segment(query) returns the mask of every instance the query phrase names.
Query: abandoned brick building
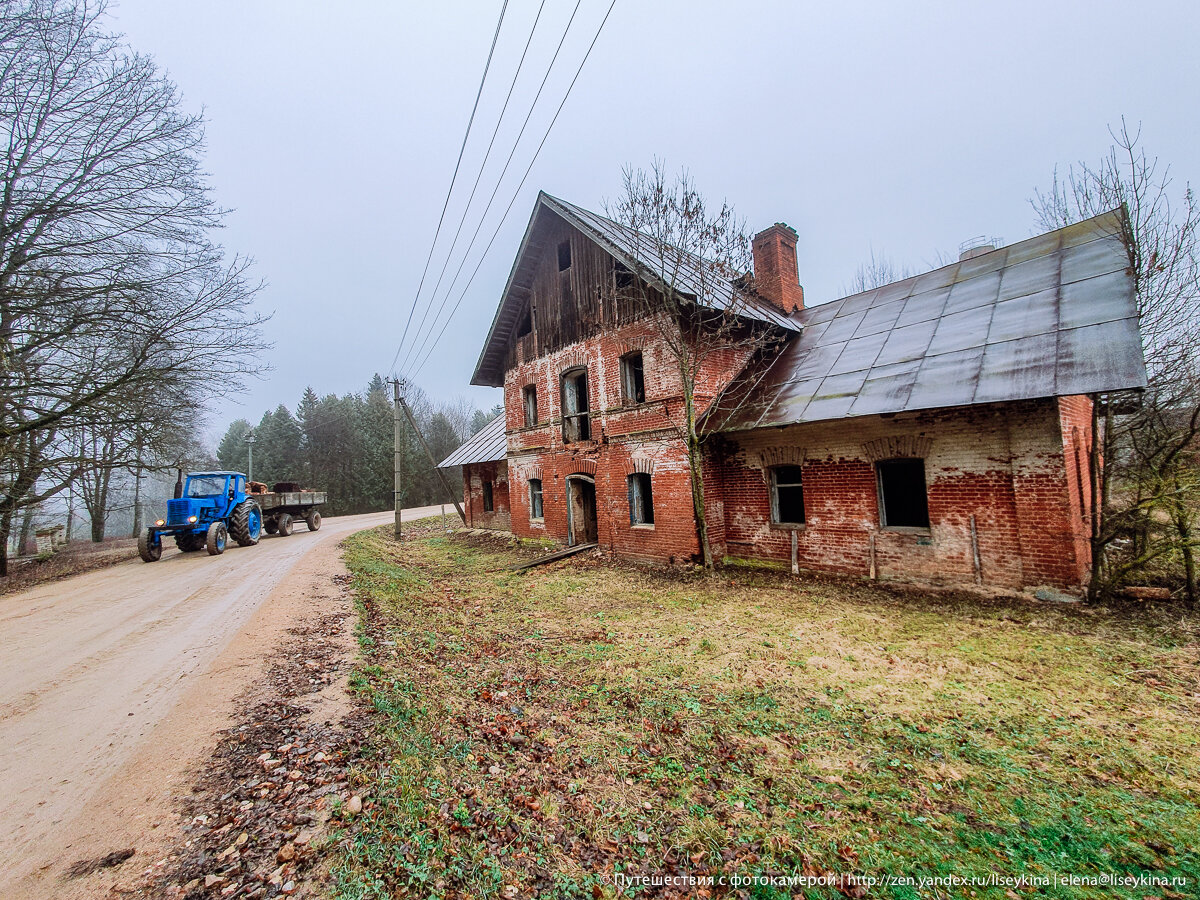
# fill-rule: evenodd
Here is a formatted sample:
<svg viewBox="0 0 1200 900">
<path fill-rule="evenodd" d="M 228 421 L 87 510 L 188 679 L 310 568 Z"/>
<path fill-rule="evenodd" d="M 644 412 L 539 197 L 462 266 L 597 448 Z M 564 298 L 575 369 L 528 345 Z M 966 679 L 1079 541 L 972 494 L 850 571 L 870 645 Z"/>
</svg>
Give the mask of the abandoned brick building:
<svg viewBox="0 0 1200 900">
<path fill-rule="evenodd" d="M 843 299 L 806 308 L 797 270 L 795 231 L 778 223 L 753 238 L 753 294 L 742 281 L 692 296 L 697 309 L 734 310 L 747 326 L 775 336 L 756 351 L 713 354 L 696 381 L 695 398 L 705 435 L 703 492 L 713 556 L 765 559 L 813 570 L 1013 587 L 1081 585 L 1088 578 L 1092 407 L 1100 395 L 1144 387 L 1146 378 L 1120 210 L 1006 247 L 976 248 L 951 265 Z M 683 398 L 678 366 L 645 312 L 620 302 L 622 280 L 663 278 L 640 233 L 542 193 L 534 210 L 471 383 L 504 387 L 504 413 L 442 464 L 462 465 L 469 524 L 572 544 L 596 543 L 619 554 L 668 562 L 695 559 L 700 552 L 686 450 L 681 434 Z"/>
</svg>

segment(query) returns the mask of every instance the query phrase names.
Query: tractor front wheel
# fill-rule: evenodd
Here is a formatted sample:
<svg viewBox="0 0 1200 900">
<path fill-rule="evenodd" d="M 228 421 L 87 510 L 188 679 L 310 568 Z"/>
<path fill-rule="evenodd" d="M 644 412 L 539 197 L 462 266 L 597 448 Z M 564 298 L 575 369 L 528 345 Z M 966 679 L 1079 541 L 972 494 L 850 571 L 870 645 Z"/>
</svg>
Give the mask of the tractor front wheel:
<svg viewBox="0 0 1200 900">
<path fill-rule="evenodd" d="M 224 523 L 220 522 L 214 522 L 209 526 L 206 537 L 206 546 L 207 552 L 211 555 L 218 555 L 224 552 L 227 543 L 228 535 L 228 531 Z"/>
<path fill-rule="evenodd" d="M 230 518 L 229 533 L 240 546 L 251 546 L 258 543 L 262 532 L 262 514 L 258 503 L 252 499 L 246 499 L 235 508 Z"/>
<path fill-rule="evenodd" d="M 148 528 L 138 536 L 138 549 L 140 558 L 145 562 L 152 562 L 157 561 L 161 558 L 162 552 L 162 546 L 161 539 Z"/>
<path fill-rule="evenodd" d="M 305 520 L 309 531 L 314 532 L 320 529 L 321 523 L 321 514 L 314 510 L 308 513 Z"/>
<path fill-rule="evenodd" d="M 277 520 L 278 533 L 282 536 L 288 536 L 292 534 L 293 526 L 293 519 L 291 515 L 284 513 L 279 516 Z"/>
<path fill-rule="evenodd" d="M 185 552 L 195 552 L 205 547 L 205 536 L 188 532 L 175 535 L 175 542 L 180 551 Z"/>
</svg>

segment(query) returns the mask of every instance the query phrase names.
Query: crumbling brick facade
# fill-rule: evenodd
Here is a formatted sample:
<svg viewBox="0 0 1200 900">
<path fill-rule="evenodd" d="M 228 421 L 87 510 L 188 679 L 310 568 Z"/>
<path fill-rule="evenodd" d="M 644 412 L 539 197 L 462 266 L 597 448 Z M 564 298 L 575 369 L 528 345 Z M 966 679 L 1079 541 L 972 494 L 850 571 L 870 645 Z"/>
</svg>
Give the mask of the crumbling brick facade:
<svg viewBox="0 0 1200 900">
<path fill-rule="evenodd" d="M 510 498 L 507 461 L 470 464 L 463 467 L 464 495 L 464 511 L 468 527 L 507 531 L 511 529 Z M 492 510 L 486 509 L 485 490 L 490 485 Z"/>
<path fill-rule="evenodd" d="M 1078 286 L 1114 247 L 1098 242 L 1067 258 L 1071 229 L 1015 246 L 1011 257 L 979 255 L 895 285 L 896 299 L 883 302 L 887 286 L 824 307 L 840 318 L 807 309 L 796 271 L 795 231 L 778 223 L 754 237 L 754 291 L 771 313 L 737 321 L 770 340 L 708 355 L 696 381 L 697 413 L 725 397 L 743 417 L 705 422 L 704 491 L 709 539 L 715 557 L 745 557 L 864 577 L 1026 588 L 1039 585 L 1074 588 L 1086 582 L 1090 568 L 1092 401 L 1082 394 L 1051 397 L 1072 373 L 1059 368 L 1062 329 L 1084 329 L 1093 314 Z M 670 563 L 701 557 L 684 434 L 684 390 L 662 323 L 622 303 L 619 289 L 638 269 L 617 224 L 541 196 L 473 381 L 504 387 L 504 423 L 492 423 L 495 445 L 463 468 L 469 523 L 572 544 L 595 543 L 620 555 Z M 987 385 L 965 380 L 969 393 L 936 393 L 942 386 L 984 356 L 978 329 L 988 334 L 987 359 L 1009 359 Z M 924 358 L 938 361 L 921 388 L 940 402 L 910 403 L 900 372 L 916 373 Z M 1056 320 L 1058 297 L 1072 291 L 1075 318 Z M 492 483 L 493 512 L 483 512 L 483 483 Z M 845 358 L 852 362 L 834 375 L 813 376 Z M 1138 372 L 1129 370 L 1116 387 L 1137 387 Z M 770 369 L 792 349 L 794 353 L 781 375 Z M 1120 253 L 1110 278 L 1124 279 Z M 761 407 L 739 401 L 758 390 Z"/>
<path fill-rule="evenodd" d="M 1063 416 L 1087 398 L 1065 398 L 880 417 L 810 424 L 731 435 L 709 474 L 708 494 L 722 498 L 724 551 L 733 556 L 790 560 L 792 531 L 797 538 L 797 561 L 800 567 L 869 576 L 873 569 L 878 578 L 915 578 L 938 582 L 984 583 L 1019 588 L 1034 585 L 1074 586 L 1085 580 L 1089 561 L 1078 512 L 1071 500 L 1074 459 L 1064 447 Z M 924 460 L 928 502 L 928 529 L 890 529 L 882 525 L 875 457 L 917 456 Z M 769 470 L 776 465 L 801 465 L 806 522 L 799 528 L 771 524 Z"/>
</svg>

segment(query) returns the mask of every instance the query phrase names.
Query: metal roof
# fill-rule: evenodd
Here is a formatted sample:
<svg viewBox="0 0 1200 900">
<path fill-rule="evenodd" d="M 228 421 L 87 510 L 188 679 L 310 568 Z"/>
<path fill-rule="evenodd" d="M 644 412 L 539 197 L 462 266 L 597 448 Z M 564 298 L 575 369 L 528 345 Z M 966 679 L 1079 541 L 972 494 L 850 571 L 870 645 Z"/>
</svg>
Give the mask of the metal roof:
<svg viewBox="0 0 1200 900">
<path fill-rule="evenodd" d="M 1128 256 L 1122 237 L 1124 213 L 1121 209 L 892 284 L 807 309 L 797 316 L 805 328 L 771 363 L 745 373 L 713 408 L 704 427 L 711 431 L 732 431 L 858 416 L 1145 387 L 1146 376 Z"/>
<path fill-rule="evenodd" d="M 732 310 L 739 316 L 777 326 L 791 332 L 800 330 L 797 321 L 755 295 L 736 289 L 731 281 L 714 275 L 711 263 L 691 254 L 677 272 L 664 273 L 662 260 L 654 251 L 658 245 L 653 237 L 540 191 L 472 379 L 471 384 L 498 386 L 503 384 L 503 362 L 506 346 L 524 297 L 518 295 L 528 287 L 534 261 L 528 251 L 534 243 L 532 239 L 540 214 L 547 211 L 559 216 L 595 242 L 630 270 L 648 279 L 668 281 L 667 275 L 672 273 L 675 290 L 696 298 L 698 304 L 708 309 Z M 678 250 L 672 248 L 665 256 L 678 258 Z"/>
<path fill-rule="evenodd" d="M 505 417 L 502 412 L 439 464 L 438 468 L 448 468 L 463 465 L 504 460 L 507 454 L 507 444 L 505 430 Z"/>
</svg>

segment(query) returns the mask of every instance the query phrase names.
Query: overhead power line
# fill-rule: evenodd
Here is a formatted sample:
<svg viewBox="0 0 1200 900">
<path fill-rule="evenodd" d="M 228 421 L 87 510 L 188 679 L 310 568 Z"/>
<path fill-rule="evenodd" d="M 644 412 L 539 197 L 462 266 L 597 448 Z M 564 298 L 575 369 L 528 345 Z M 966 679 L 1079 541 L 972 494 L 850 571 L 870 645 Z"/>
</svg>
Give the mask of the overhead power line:
<svg viewBox="0 0 1200 900">
<path fill-rule="evenodd" d="M 404 357 L 400 367 L 402 371 L 411 363 L 420 358 L 435 328 L 458 279 L 490 211 L 552 72 L 561 52 L 580 7 L 582 0 L 577 0 L 539 86 L 486 205 L 460 261 L 451 282 L 436 312 L 427 332 L 423 332 L 424 321 L 417 331 L 412 343 Z M 437 294 L 436 288 L 428 302 L 427 312 L 431 309 Z M 467 213 L 464 209 L 464 222 Z M 447 264 L 451 261 L 448 255 Z"/>
<path fill-rule="evenodd" d="M 466 220 L 492 151 L 510 101 L 523 67 L 539 21 L 545 6 L 546 0 L 542 0 L 535 18 L 515 72 L 511 81 L 503 104 L 484 156 L 477 173 L 452 241 L 436 283 L 426 303 L 424 311 L 415 333 L 413 342 L 414 346 L 420 337 L 425 326 L 429 312 L 438 293 L 460 237 Z M 411 345 L 400 366 L 401 371 L 408 362 L 408 356 L 412 351 Z M 504 172 L 499 176 L 502 180 Z M 518 143 L 521 138 L 518 134 Z M 470 247 L 465 252 L 469 253 Z M 401 349 L 403 348 L 403 339 Z"/>
<path fill-rule="evenodd" d="M 418 287 L 403 331 L 400 343 L 389 367 L 389 372 L 394 367 L 398 358 L 414 313 L 443 223 L 457 177 L 486 80 L 508 4 L 508 0 L 503 0 L 501 9 L 479 86 L 459 152 L 451 182 L 448 190 Z"/>
<path fill-rule="evenodd" d="M 515 203 L 519 194 L 548 138 L 550 133 L 582 71 L 617 1 L 612 0 L 566 92 L 544 134 L 525 172 L 489 241 L 463 289 L 428 351 L 413 371 L 410 380 L 420 373 L 437 346 L 465 296 Z"/>
</svg>

